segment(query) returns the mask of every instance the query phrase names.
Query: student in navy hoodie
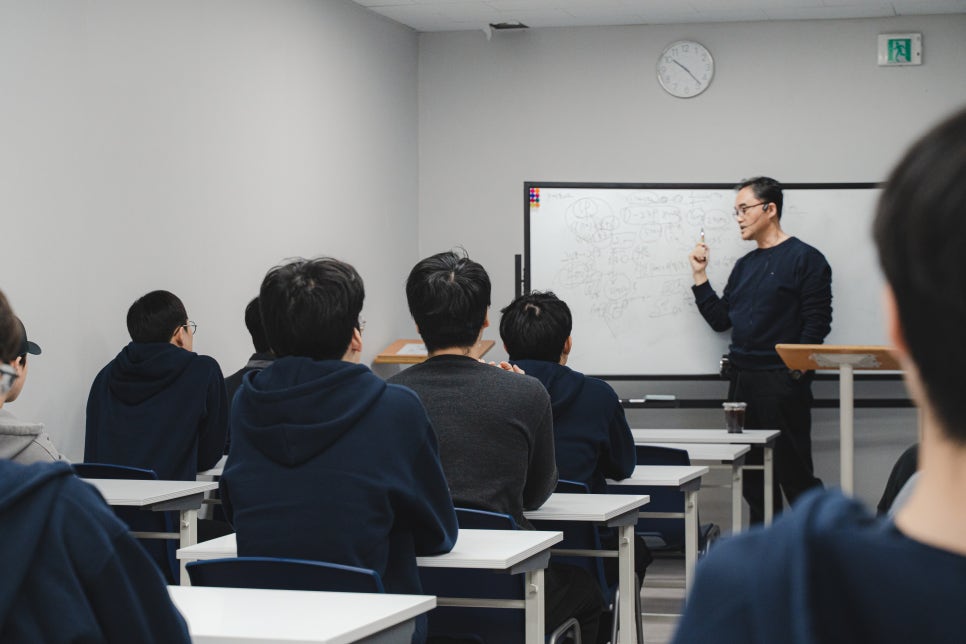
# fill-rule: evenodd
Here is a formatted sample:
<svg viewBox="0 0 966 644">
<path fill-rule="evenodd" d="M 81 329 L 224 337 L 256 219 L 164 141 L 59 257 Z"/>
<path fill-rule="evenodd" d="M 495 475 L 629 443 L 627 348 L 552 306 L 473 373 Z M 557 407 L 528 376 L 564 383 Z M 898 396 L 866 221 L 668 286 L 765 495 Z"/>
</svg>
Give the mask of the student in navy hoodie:
<svg viewBox="0 0 966 644">
<path fill-rule="evenodd" d="M 127 314 L 127 326 L 132 340 L 97 376 L 92 385 L 87 405 L 84 461 L 123 465 L 151 469 L 163 480 L 195 480 L 198 472 L 211 468 L 221 457 L 226 439 L 228 408 L 224 379 L 216 360 L 192 352 L 196 324 L 190 321 L 182 301 L 171 293 L 159 290 L 148 293 L 133 303 Z"/>
<path fill-rule="evenodd" d="M 136 300 L 127 313 L 127 326 L 132 340 L 95 378 L 88 398 L 84 460 L 89 463 L 103 463 L 151 469 L 163 480 L 195 480 L 198 472 L 214 466 L 223 453 L 227 433 L 228 404 L 222 372 L 214 358 L 193 353 L 194 322 L 190 321 L 181 300 L 168 291 L 153 291 Z M 175 540 L 143 542 L 169 581 L 176 582 Z M 220 521 L 198 520 L 199 539 L 203 541 L 229 532 L 229 525 Z M 164 515 L 145 518 L 138 530 L 165 531 Z M 176 513 L 169 513 L 168 522 L 176 520 Z"/>
<path fill-rule="evenodd" d="M 911 148 L 891 175 L 882 192 L 872 230 L 886 282 L 883 319 L 921 419 L 920 475 L 910 496 L 891 519 L 874 517 L 861 503 L 838 492 L 810 491 L 768 529 L 755 529 L 718 543 L 697 566 L 695 582 L 674 642 L 769 643 L 874 642 L 878 644 L 917 642 L 962 642 L 966 633 L 966 613 L 962 609 L 966 578 L 966 399 L 963 395 L 962 365 L 966 362 L 966 345 L 961 341 L 966 320 L 966 264 L 961 260 L 966 234 L 966 111 L 962 111 L 931 131 Z"/>
<path fill-rule="evenodd" d="M 69 465 L 61 462 L 24 465 L 0 458 L 0 642 L 190 642 L 185 623 L 171 601 L 158 571 L 94 488 L 76 479 Z M 16 358 L 21 336 L 8 302 L 0 291 L 0 387 L 0 403 L 4 402 L 19 373 L 6 364 Z"/>
<path fill-rule="evenodd" d="M 537 379 L 546 387 L 551 399 L 556 460 L 560 478 L 586 483 L 592 493 L 607 493 L 606 478 L 621 480 L 631 475 L 636 465 L 634 441 L 618 396 L 611 386 L 602 380 L 587 376 L 566 366 L 573 344 L 572 331 L 572 316 L 568 305 L 553 293 L 537 291 L 518 297 L 501 311 L 500 334 L 511 363 Z M 641 579 L 653 556 L 641 537 L 635 540 L 635 568 Z M 615 530 L 601 530 L 602 541 L 606 547 L 617 547 L 617 534 Z M 604 563 L 609 578 L 617 579 L 616 560 L 608 559 Z"/>
<path fill-rule="evenodd" d="M 448 552 L 455 543 L 458 523 L 439 459 L 436 437 L 423 405 L 410 389 L 387 383 L 359 363 L 362 347 L 360 315 L 364 297 L 363 281 L 352 266 L 329 257 L 311 260 L 300 259 L 272 269 L 261 284 L 260 299 L 264 328 L 276 358 L 267 368 L 246 374 L 232 405 L 232 445 L 221 484 L 225 513 L 236 529 L 239 556 L 270 556 L 321 560 L 373 569 L 381 575 L 387 593 L 421 593 L 415 557 Z M 424 620 L 419 620 L 416 639 L 424 638 Z"/>
</svg>

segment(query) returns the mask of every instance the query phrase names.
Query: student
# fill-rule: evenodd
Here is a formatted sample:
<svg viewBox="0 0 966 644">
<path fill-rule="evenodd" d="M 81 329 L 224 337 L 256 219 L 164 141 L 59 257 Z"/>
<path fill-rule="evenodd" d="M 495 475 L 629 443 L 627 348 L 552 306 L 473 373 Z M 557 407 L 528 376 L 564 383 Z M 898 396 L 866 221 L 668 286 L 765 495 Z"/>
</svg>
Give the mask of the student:
<svg viewBox="0 0 966 644">
<path fill-rule="evenodd" d="M 362 344 L 359 316 L 365 298 L 362 279 L 351 265 L 329 258 L 296 261 L 271 269 L 261 285 L 260 300 L 266 336 L 277 357 L 266 369 L 246 374 L 232 406 L 233 443 L 221 483 L 226 513 L 236 530 L 239 556 L 271 556 L 321 560 L 373 569 L 381 575 L 387 593 L 421 593 L 415 557 L 449 552 L 457 537 L 456 516 L 439 460 L 437 442 L 425 410 L 414 392 L 385 382 L 359 362 Z M 420 620 L 416 639 L 424 638 L 424 620 Z"/>
<path fill-rule="evenodd" d="M 94 489 L 74 476 L 67 463 L 38 463 L 28 466 L 0 459 L 0 589 L 0 642 L 102 642 L 129 641 L 186 643 L 190 641 L 185 622 L 171 602 L 165 586 L 150 560 Z M 19 373 L 8 365 L 17 359 L 21 343 L 20 329 L 4 296 L 0 291 L 0 403 L 5 401 Z"/>
<path fill-rule="evenodd" d="M 274 360 L 274 356 L 269 347 L 262 322 L 258 297 L 256 296 L 246 306 L 244 318 L 246 326 L 250 334 L 255 351 L 250 357 L 245 366 L 225 378 L 229 404 L 233 399 L 235 394 L 240 387 L 244 374 L 254 370 L 264 369 Z"/>
<path fill-rule="evenodd" d="M 622 480 L 632 474 L 636 464 L 634 441 L 618 396 L 605 381 L 589 377 L 566 366 L 573 345 L 571 312 L 568 305 L 551 292 L 532 292 L 515 299 L 501 311 L 500 334 L 511 363 L 540 381 L 547 390 L 551 398 L 556 461 L 560 478 L 587 483 L 592 493 L 607 493 L 606 479 Z M 635 539 L 635 567 L 641 579 L 653 556 L 641 537 Z M 608 548 L 617 549 L 617 531 L 612 529 L 601 530 L 602 543 Z M 616 559 L 608 559 L 604 561 L 608 578 L 617 581 Z"/>
<path fill-rule="evenodd" d="M 536 380 L 481 363 L 469 354 L 488 324 L 491 283 L 482 265 L 449 251 L 419 261 L 408 276 L 406 291 L 409 308 L 428 351 L 428 359 L 393 376 L 389 381 L 412 388 L 423 401 L 440 441 L 440 455 L 455 505 L 510 514 L 522 528 L 533 529 L 522 511 L 539 508 L 552 493 L 557 481 L 550 400 L 545 388 Z M 595 643 L 603 601 L 597 583 L 585 570 L 551 563 L 546 572 L 548 629 L 553 629 L 571 616 L 580 620 L 583 642 Z"/>
<path fill-rule="evenodd" d="M 17 317 L 16 324 L 19 339 L 17 355 L 8 365 L 16 372 L 17 377 L 14 381 L 4 400 L 0 400 L 0 459 L 8 459 L 24 464 L 67 460 L 52 443 L 42 423 L 21 420 L 4 408 L 5 403 L 14 402 L 21 393 L 27 378 L 28 370 L 27 354 L 40 355 L 42 350 L 36 343 L 29 341 L 23 323 Z"/>
<path fill-rule="evenodd" d="M 571 333 L 572 319 L 570 308 L 553 293 L 534 292 L 517 298 L 501 311 L 500 334 L 511 363 L 543 383 L 551 397 L 556 460 L 560 478 L 587 483 L 593 493 L 606 493 L 606 478 L 621 480 L 631 475 L 636 464 L 634 441 L 619 399 L 613 389 L 604 381 L 589 377 L 566 366 L 573 344 Z"/>
<path fill-rule="evenodd" d="M 912 146 L 891 175 L 880 198 L 873 232 L 886 282 L 886 322 L 892 344 L 896 348 L 909 392 L 921 411 L 920 476 L 911 496 L 890 521 L 874 518 L 860 503 L 837 492 L 811 492 L 767 530 L 755 530 L 718 544 L 697 568 L 696 582 L 677 633 L 676 642 L 961 642 L 966 631 L 966 614 L 961 609 L 962 592 L 966 585 L 966 408 L 961 371 L 966 349 L 960 340 L 966 320 L 966 268 L 960 258 L 966 239 L 966 181 L 966 110 L 945 121 Z"/>
<path fill-rule="evenodd" d="M 228 420 L 228 405 L 223 377 L 216 360 L 192 352 L 196 324 L 189 319 L 182 301 L 171 293 L 159 290 L 148 293 L 133 303 L 127 314 L 127 326 L 132 340 L 94 379 L 88 399 L 84 458 L 86 462 L 115 464 L 151 469 L 163 480 L 195 480 L 198 472 L 211 468 L 223 454 Z"/>
</svg>

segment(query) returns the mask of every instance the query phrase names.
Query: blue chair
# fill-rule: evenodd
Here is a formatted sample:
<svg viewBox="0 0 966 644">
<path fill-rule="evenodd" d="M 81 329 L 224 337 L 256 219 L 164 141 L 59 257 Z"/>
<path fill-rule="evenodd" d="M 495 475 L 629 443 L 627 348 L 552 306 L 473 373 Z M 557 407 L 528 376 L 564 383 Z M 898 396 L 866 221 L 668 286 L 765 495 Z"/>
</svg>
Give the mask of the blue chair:
<svg viewBox="0 0 966 644">
<path fill-rule="evenodd" d="M 181 534 L 174 529 L 178 522 L 177 512 L 155 512 L 132 507 L 114 506 L 112 508 L 118 518 L 124 522 L 155 562 L 169 584 L 177 583 L 180 575 L 176 552 Z M 71 466 L 79 478 L 93 479 L 158 480 L 158 476 L 153 470 L 120 465 L 96 463 L 76 463 Z M 152 533 L 151 536 L 139 536 L 139 533 Z"/>
<path fill-rule="evenodd" d="M 611 643 L 617 642 L 619 619 L 619 589 L 616 584 L 612 586 L 608 584 L 604 570 L 604 563 L 601 557 L 554 555 L 552 560 L 583 568 L 595 576 L 604 594 L 608 610 L 611 614 Z M 556 546 L 554 550 L 602 550 L 599 531 L 596 526 L 588 523 L 557 521 L 539 521 L 534 524 L 538 529 L 564 532 L 564 540 Z M 556 493 L 590 493 L 589 485 L 584 482 L 560 479 L 555 489 Z M 643 628 L 639 618 L 637 624 L 639 642 L 643 642 Z M 641 614 L 639 591 L 636 602 L 638 615 Z M 639 580 L 635 580 L 635 587 L 640 588 Z"/>
<path fill-rule="evenodd" d="M 429 615 L 429 637 L 440 637 L 489 644 L 511 644 L 524 642 L 525 622 L 524 611 L 520 609 L 437 606 Z M 475 599 L 522 600 L 526 595 L 524 575 L 485 570 L 432 568 L 419 568 L 424 593 L 450 598 L 457 597 Z M 486 529 L 515 530 L 520 528 L 511 515 L 465 508 L 455 508 L 460 529 Z M 565 642 L 565 636 L 576 644 L 581 644 L 579 623 L 572 617 L 547 636 L 547 643 Z"/>
<path fill-rule="evenodd" d="M 636 532 L 645 539 L 648 546 L 655 551 L 676 552 L 683 551 L 685 546 L 685 522 L 683 518 L 658 519 L 650 518 L 643 518 L 638 521 Z M 686 449 L 680 449 L 647 445 L 636 445 L 637 465 L 661 465 L 688 466 L 692 463 Z M 651 486 L 643 493 L 650 494 L 651 500 L 645 510 L 653 512 L 681 512 L 684 505 L 684 493 L 677 490 L 664 487 Z M 715 524 L 699 525 L 698 542 L 698 551 L 703 554 L 712 542 L 720 535 L 720 528 Z M 622 491 L 628 491 L 627 486 L 622 486 Z"/>
<path fill-rule="evenodd" d="M 303 590 L 371 593 L 385 593 L 380 576 L 374 570 L 320 561 L 265 557 L 237 557 L 195 561 L 185 565 L 192 585 L 243 588 L 263 588 L 287 590 Z"/>
</svg>

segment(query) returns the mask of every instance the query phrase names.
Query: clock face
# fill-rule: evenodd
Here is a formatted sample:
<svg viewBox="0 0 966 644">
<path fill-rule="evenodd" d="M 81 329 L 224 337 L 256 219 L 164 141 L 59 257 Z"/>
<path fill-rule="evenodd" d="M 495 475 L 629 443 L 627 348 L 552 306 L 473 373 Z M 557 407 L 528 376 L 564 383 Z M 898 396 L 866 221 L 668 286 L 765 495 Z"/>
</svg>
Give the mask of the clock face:
<svg viewBox="0 0 966 644">
<path fill-rule="evenodd" d="M 702 45 L 693 41 L 677 41 L 668 46 L 660 56 L 657 66 L 658 79 L 662 87 L 671 95 L 682 98 L 694 97 L 701 93 L 710 85 L 714 72 L 714 63 L 710 52 Z"/>
</svg>

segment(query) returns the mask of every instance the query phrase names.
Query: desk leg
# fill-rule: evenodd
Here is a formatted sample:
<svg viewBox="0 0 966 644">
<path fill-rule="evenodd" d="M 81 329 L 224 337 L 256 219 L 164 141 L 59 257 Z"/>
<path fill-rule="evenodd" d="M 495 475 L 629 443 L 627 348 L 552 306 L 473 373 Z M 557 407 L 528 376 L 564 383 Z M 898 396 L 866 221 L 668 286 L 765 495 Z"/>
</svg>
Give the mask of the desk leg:
<svg viewBox="0 0 966 644">
<path fill-rule="evenodd" d="M 697 555 L 698 535 L 697 513 L 698 509 L 698 490 L 685 491 L 685 582 L 686 592 L 689 594 L 692 584 Z"/>
<path fill-rule="evenodd" d="M 854 418 L 853 403 L 854 399 L 853 380 L 853 366 L 849 364 L 840 364 L 840 458 L 841 488 L 845 494 L 850 495 L 854 494 L 854 458 L 853 454 L 854 444 L 854 429 L 853 424 Z"/>
<path fill-rule="evenodd" d="M 541 568 L 526 572 L 526 586 L 527 590 L 525 602 L 526 644 L 545 644 L 545 570 Z"/>
<path fill-rule="evenodd" d="M 619 576 L 620 602 L 619 607 L 620 619 L 618 636 L 620 644 L 639 644 L 637 638 L 640 616 L 634 594 L 638 592 L 635 584 L 634 551 L 635 525 L 628 525 L 619 527 Z"/>
<path fill-rule="evenodd" d="M 773 502 L 775 493 L 774 476 L 773 455 L 774 447 L 769 444 L 765 444 L 763 451 L 763 457 L 764 471 L 763 475 L 764 481 L 764 524 L 769 525 L 772 523 L 774 510 Z"/>
<path fill-rule="evenodd" d="M 179 523 L 180 525 L 180 547 L 183 548 L 197 543 L 197 509 L 181 510 Z M 190 585 L 187 573 L 185 567 L 186 561 L 182 560 L 180 563 L 180 581 L 181 585 Z"/>
<path fill-rule="evenodd" d="M 737 534 L 741 532 L 743 527 L 742 518 L 743 494 L 743 474 L 742 467 L 736 463 L 732 463 L 732 534 Z"/>
</svg>

